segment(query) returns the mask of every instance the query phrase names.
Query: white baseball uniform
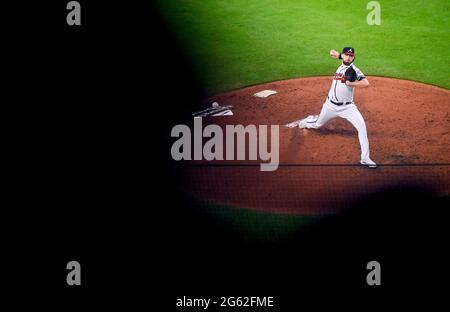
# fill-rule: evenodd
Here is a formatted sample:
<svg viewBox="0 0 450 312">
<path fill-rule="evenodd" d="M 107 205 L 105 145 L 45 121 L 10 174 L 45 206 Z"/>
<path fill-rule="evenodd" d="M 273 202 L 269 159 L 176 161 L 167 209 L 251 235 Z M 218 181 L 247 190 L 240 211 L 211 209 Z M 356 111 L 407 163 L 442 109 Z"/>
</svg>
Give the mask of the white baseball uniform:
<svg viewBox="0 0 450 312">
<path fill-rule="evenodd" d="M 343 118 L 347 120 L 357 129 L 361 150 L 361 162 L 367 164 L 375 163 L 369 158 L 369 144 L 365 122 L 361 114 L 353 101 L 353 97 L 354 87 L 346 86 L 345 81 L 346 80 L 352 81 L 365 79 L 364 75 L 353 63 L 347 66 L 343 64 L 339 66 L 334 76 L 333 81 L 326 100 L 319 115 L 312 115 L 300 121 L 299 126 L 302 128 L 311 128 L 318 129 L 330 120 L 337 117 Z"/>
</svg>

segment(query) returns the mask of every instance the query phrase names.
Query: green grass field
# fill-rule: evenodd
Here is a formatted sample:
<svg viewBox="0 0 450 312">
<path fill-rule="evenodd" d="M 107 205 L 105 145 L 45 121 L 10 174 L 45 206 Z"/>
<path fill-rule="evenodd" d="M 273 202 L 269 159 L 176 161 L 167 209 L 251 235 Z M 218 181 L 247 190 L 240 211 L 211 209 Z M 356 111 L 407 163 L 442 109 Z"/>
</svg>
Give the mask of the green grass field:
<svg viewBox="0 0 450 312">
<path fill-rule="evenodd" d="M 450 2 L 445 0 L 381 0 L 381 26 L 369 26 L 365 20 L 370 11 L 365 7 L 369 1 L 353 0 L 344 1 L 266 0 L 157 0 L 157 4 L 169 28 L 192 63 L 195 71 L 209 94 L 264 82 L 304 76 L 331 75 L 338 63 L 327 55 L 330 49 L 340 50 L 344 46 L 351 45 L 356 49 L 357 57 L 355 63 L 366 74 L 415 80 L 450 88 L 449 66 L 450 62 Z"/>
<path fill-rule="evenodd" d="M 198 200 L 192 199 L 196 203 L 196 207 L 203 213 L 221 220 L 221 223 L 226 225 L 227 229 L 232 233 L 239 236 L 243 242 L 276 243 L 282 241 L 298 233 L 299 229 L 304 230 L 328 219 L 329 215 L 294 215 L 278 213 L 274 213 L 243 208 L 239 208 L 227 205 L 219 204 Z"/>
</svg>

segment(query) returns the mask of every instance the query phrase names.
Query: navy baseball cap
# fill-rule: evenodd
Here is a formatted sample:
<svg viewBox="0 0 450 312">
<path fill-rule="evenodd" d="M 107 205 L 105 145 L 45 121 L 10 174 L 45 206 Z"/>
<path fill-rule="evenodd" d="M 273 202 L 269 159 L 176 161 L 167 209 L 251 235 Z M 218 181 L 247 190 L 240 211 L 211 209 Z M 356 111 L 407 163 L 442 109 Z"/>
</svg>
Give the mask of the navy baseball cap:
<svg viewBox="0 0 450 312">
<path fill-rule="evenodd" d="M 352 57 L 355 53 L 355 52 L 354 48 L 350 47 L 344 47 L 342 53 L 343 54 L 352 55 Z"/>
</svg>

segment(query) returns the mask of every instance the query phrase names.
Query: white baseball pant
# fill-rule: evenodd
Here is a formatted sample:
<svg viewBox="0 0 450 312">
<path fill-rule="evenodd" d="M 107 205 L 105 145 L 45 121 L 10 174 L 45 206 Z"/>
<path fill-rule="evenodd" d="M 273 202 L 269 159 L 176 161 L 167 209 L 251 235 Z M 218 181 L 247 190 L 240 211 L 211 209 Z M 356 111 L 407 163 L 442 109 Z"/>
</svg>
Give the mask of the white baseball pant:
<svg viewBox="0 0 450 312">
<path fill-rule="evenodd" d="M 368 161 L 370 152 L 369 151 L 369 145 L 366 126 L 363 117 L 358 109 L 355 104 L 340 105 L 340 106 L 333 104 L 327 99 L 323 105 L 320 114 L 316 120 L 307 121 L 308 119 L 305 120 L 305 128 L 311 128 L 316 129 L 321 127 L 327 123 L 330 120 L 337 117 L 343 118 L 347 120 L 356 128 L 358 132 L 358 136 L 361 149 L 361 161 Z"/>
</svg>

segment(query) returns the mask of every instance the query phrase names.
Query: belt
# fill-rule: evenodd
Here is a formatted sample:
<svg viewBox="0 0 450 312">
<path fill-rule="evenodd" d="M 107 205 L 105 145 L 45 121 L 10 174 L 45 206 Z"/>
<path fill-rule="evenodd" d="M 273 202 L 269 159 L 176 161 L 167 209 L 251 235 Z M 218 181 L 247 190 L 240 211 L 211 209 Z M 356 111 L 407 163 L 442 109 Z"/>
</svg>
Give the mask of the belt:
<svg viewBox="0 0 450 312">
<path fill-rule="evenodd" d="M 335 102 L 328 97 L 328 100 L 332 103 L 338 106 L 350 104 L 352 104 L 352 102 Z"/>
</svg>

